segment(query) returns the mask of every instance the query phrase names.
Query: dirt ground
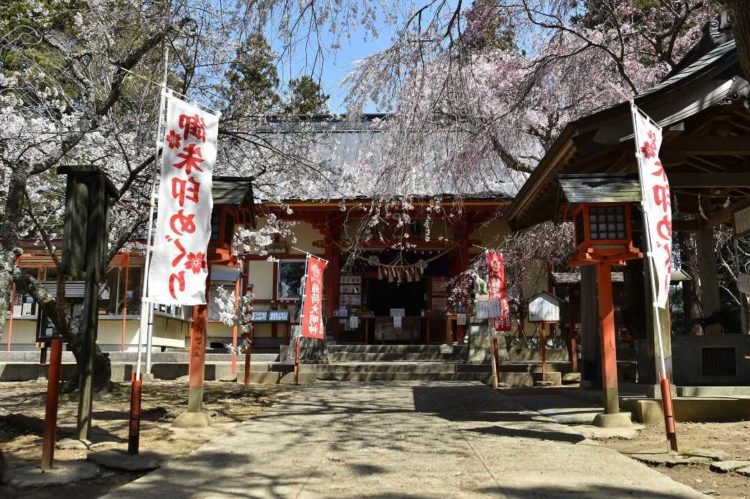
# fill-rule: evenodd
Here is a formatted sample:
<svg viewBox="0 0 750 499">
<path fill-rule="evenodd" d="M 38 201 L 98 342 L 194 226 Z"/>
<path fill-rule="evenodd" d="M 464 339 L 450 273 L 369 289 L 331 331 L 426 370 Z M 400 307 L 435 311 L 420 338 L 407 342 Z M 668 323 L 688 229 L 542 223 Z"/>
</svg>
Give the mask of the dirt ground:
<svg viewBox="0 0 750 499">
<path fill-rule="evenodd" d="M 214 424 L 210 428 L 185 430 L 171 427 L 173 419 L 187 408 L 187 382 L 156 381 L 144 384 L 142 400 L 142 414 L 140 447 L 141 451 L 152 451 L 173 457 L 190 453 L 208 440 L 224 432 L 232 425 L 247 419 L 290 393 L 297 387 L 285 385 L 253 386 L 245 392 L 241 384 L 225 382 L 205 382 L 204 407 L 212 416 Z M 41 437 L 47 387 L 46 382 L 0 382 L 0 447 L 4 453 L 8 469 L 40 463 L 41 454 Z M 127 448 L 130 383 L 116 383 L 110 392 L 95 397 L 91 442 L 97 451 L 110 448 Z M 106 470 L 99 478 L 86 482 L 86 488 L 79 484 L 33 489 L 15 490 L 6 485 L 0 487 L 0 498 L 56 498 L 71 492 L 78 499 L 98 497 L 110 490 L 137 478 L 142 474 Z M 77 399 L 75 394 L 60 394 L 57 440 L 73 437 L 76 425 Z M 55 461 L 76 460 L 84 458 L 89 451 L 55 449 Z"/>
<path fill-rule="evenodd" d="M 677 423 L 678 444 L 680 452 L 692 451 L 698 453 L 703 450 L 710 454 L 721 454 L 723 460 L 750 460 L 750 421 L 740 422 L 710 423 Z M 708 463 L 670 466 L 654 466 L 657 470 L 680 482 L 708 495 L 730 498 L 750 498 L 750 478 L 736 473 L 720 473 L 711 471 Z M 667 445 L 662 425 L 648 426 L 638 434 L 637 438 L 631 440 L 609 439 L 602 443 L 625 454 L 656 451 L 668 451 Z"/>
<path fill-rule="evenodd" d="M 208 440 L 226 431 L 231 425 L 246 420 L 299 388 L 291 385 L 254 386 L 246 391 L 236 383 L 206 382 L 204 406 L 212 415 L 214 423 L 209 429 L 185 430 L 170 427 L 174 418 L 186 408 L 188 390 L 185 382 L 156 381 L 144 384 L 140 450 L 152 451 L 173 457 L 190 453 Z M 10 469 L 39 463 L 41 452 L 41 438 L 47 382 L 0 383 L 0 444 Z M 725 460 L 750 460 L 750 422 L 730 423 L 678 423 L 678 440 L 681 451 L 701 449 L 722 454 Z M 130 384 L 118 383 L 109 393 L 98 396 L 94 402 L 93 451 L 114 447 L 126 448 Z M 721 497 L 750 498 L 750 478 L 734 473 L 711 472 L 707 463 L 655 468 L 661 472 L 704 493 Z M 7 486 L 0 486 L 0 498 L 56 498 L 68 493 L 77 498 L 94 498 L 137 478 L 140 474 L 106 470 L 99 478 L 86 482 L 86 488 L 77 484 L 36 489 L 15 490 Z M 625 454 L 654 451 L 666 451 L 662 426 L 651 426 L 639 432 L 634 440 L 610 439 L 602 443 Z M 74 394 L 61 394 L 58 424 L 58 439 L 73 437 L 77 410 L 77 400 Z M 86 450 L 58 450 L 54 451 L 56 461 L 85 459 Z"/>
</svg>

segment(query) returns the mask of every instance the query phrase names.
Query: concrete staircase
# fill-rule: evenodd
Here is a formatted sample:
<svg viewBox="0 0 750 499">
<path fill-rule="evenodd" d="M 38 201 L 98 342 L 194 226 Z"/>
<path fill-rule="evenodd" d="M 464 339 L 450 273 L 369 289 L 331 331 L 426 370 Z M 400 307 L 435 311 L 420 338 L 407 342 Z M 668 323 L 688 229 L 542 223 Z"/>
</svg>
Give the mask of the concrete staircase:
<svg viewBox="0 0 750 499">
<path fill-rule="evenodd" d="M 491 364 L 487 362 L 468 362 L 468 346 L 426 345 L 357 345 L 329 344 L 327 348 L 329 363 L 301 363 L 299 379 L 300 383 L 309 383 L 319 380 L 362 381 L 415 380 L 458 381 L 474 380 L 488 383 L 492 381 Z M 537 360 L 534 352 L 517 351 L 501 356 L 500 383 L 507 386 L 529 387 L 541 379 L 541 361 Z M 287 345 L 281 347 L 280 353 L 253 353 L 251 361 L 251 383 L 266 384 L 293 383 L 293 363 L 286 358 Z M 18 352 L 0 352 L 0 381 L 19 381 L 33 379 L 44 375 L 44 368 L 39 366 L 39 351 Z M 173 380 L 188 374 L 188 351 L 173 352 L 153 352 L 151 373 L 156 379 Z M 236 376 L 231 373 L 231 353 L 206 353 L 205 380 L 234 380 L 244 383 L 244 355 L 238 355 Z M 136 352 L 109 352 L 113 381 L 129 381 L 136 364 Z M 570 369 L 570 363 L 560 355 L 553 355 L 547 365 L 548 380 L 553 379 L 556 385 Z M 76 362 L 70 352 L 63 352 L 63 377 L 73 376 Z"/>
<path fill-rule="evenodd" d="M 424 345 L 328 345 L 328 363 L 300 364 L 300 382 L 312 382 L 316 380 L 360 381 L 416 380 L 464 381 L 473 380 L 490 383 L 492 379 L 491 366 L 489 362 L 471 363 L 466 361 L 468 354 L 468 346 Z M 541 361 L 525 359 L 535 357 L 531 352 L 516 352 L 513 356 L 502 358 L 500 369 L 500 383 L 509 386 L 534 386 L 535 381 L 541 380 Z M 559 385 L 564 374 L 571 372 L 570 363 L 559 356 L 547 364 L 548 379 L 556 379 Z M 283 377 L 292 373 L 293 365 L 289 360 L 269 365 L 271 371 L 280 373 Z M 281 359 L 286 359 L 286 348 L 282 348 Z"/>
</svg>

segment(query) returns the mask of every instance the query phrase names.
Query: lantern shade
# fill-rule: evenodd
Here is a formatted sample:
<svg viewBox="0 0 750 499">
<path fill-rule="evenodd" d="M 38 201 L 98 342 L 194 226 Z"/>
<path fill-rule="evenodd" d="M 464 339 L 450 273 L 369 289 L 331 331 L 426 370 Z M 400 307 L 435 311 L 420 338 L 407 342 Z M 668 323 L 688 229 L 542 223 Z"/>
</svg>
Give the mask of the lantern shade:
<svg viewBox="0 0 750 499">
<path fill-rule="evenodd" d="M 571 175 L 559 174 L 560 192 L 558 199 L 565 202 L 560 206 L 563 219 L 573 220 L 575 227 L 575 251 L 570 263 L 575 266 L 604 261 L 617 263 L 642 256 L 639 250 L 632 245 L 631 204 L 640 202 L 641 196 L 638 176 L 630 174 L 579 174 Z"/>
<path fill-rule="evenodd" d="M 559 174 L 558 178 L 562 197 L 568 204 L 599 203 L 641 203 L 641 195 L 639 179 L 637 174 L 612 174 L 592 173 L 590 174 Z"/>
</svg>

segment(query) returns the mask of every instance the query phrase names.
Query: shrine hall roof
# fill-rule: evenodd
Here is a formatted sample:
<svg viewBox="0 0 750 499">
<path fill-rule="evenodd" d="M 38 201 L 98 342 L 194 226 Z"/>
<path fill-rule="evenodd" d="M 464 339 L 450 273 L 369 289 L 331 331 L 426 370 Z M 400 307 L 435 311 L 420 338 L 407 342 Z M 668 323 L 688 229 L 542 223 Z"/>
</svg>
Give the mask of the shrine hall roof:
<svg viewBox="0 0 750 499">
<path fill-rule="evenodd" d="M 218 176 L 212 178 L 212 195 L 214 204 L 218 204 L 233 205 L 237 206 L 242 205 L 249 205 L 254 204 L 252 186 L 252 177 L 238 177 Z"/>
<path fill-rule="evenodd" d="M 275 121 L 271 118 L 266 122 L 253 127 L 246 140 L 234 140 L 228 136 L 222 145 L 223 159 L 222 171 L 232 171 L 232 165 L 244 165 L 245 172 L 249 165 L 256 176 L 252 186 L 255 198 L 263 202 L 353 200 L 365 200 L 382 197 L 412 197 L 421 198 L 448 197 L 512 199 L 526 180 L 528 174 L 504 171 L 493 175 L 476 173 L 446 174 L 434 165 L 444 159 L 444 147 L 440 148 L 439 137 L 435 139 L 434 158 L 425 159 L 419 167 L 420 174 L 414 173 L 408 165 L 400 165 L 393 154 L 386 125 L 388 115 L 365 115 L 360 117 L 317 116 L 291 121 Z M 487 164 L 484 168 L 500 171 L 491 165 Z"/>
<path fill-rule="evenodd" d="M 742 104 L 750 93 L 750 87 L 739 66 L 736 44 L 732 39 L 708 45 L 705 51 L 697 51 L 690 60 L 659 84 L 634 99 L 636 105 L 663 127 L 665 138 L 660 152 L 671 185 L 680 189 L 672 189 L 683 214 L 694 215 L 700 211 L 698 194 L 706 190 L 719 199 L 716 191 L 720 186 L 722 195 L 736 197 L 747 193 L 737 190 L 750 186 L 745 178 L 725 176 L 729 171 L 750 175 L 745 166 L 749 149 L 743 146 L 750 115 Z M 555 199 L 559 190 L 558 175 L 578 173 L 591 177 L 600 172 L 619 173 L 636 171 L 630 102 L 625 101 L 567 124 L 518 193 L 508 211 L 509 224 L 516 230 L 554 219 L 557 215 Z M 725 142 L 726 146 L 715 143 L 717 137 Z M 722 131 L 717 131 L 711 126 L 724 127 Z"/>
</svg>

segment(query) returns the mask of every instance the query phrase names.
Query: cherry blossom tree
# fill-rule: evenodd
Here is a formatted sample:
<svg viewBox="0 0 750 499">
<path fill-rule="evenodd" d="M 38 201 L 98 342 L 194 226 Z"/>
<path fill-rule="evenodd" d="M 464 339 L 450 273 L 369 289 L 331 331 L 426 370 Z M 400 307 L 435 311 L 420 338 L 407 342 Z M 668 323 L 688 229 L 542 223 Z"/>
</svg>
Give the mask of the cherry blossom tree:
<svg viewBox="0 0 750 499">
<path fill-rule="evenodd" d="M 423 185 L 422 179 L 442 178 L 444 186 L 462 194 L 487 191 L 513 195 L 553 143 L 565 124 L 579 117 L 597 111 L 650 88 L 676 66 L 684 53 L 699 39 L 702 27 L 715 11 L 707 1 L 692 0 L 644 3 L 633 0 L 612 0 L 575 2 L 539 0 L 477 0 L 461 11 L 461 3 L 431 2 L 431 9 L 416 13 L 397 35 L 392 46 L 363 60 L 348 79 L 348 103 L 353 110 L 361 109 L 370 98 L 392 112 L 385 129 L 384 166 L 378 181 L 378 190 L 385 192 L 402 185 Z M 539 258 L 549 240 L 560 241 L 561 237 L 552 237 L 549 227 L 524 234 L 525 258 Z M 497 242 L 500 247 L 518 239 L 500 237 Z M 539 246 L 540 251 L 527 250 Z"/>
<path fill-rule="evenodd" d="M 307 43 L 320 58 L 324 55 L 323 31 L 337 32 L 336 41 L 359 25 L 374 34 L 376 1 L 356 0 L 342 6 L 326 1 L 261 0 L 256 2 L 197 0 L 135 0 L 130 2 L 14 0 L 0 4 L 0 114 L 4 121 L 0 134 L 0 279 L 0 331 L 4 327 L 11 282 L 34 297 L 77 356 L 81 353 L 78 329 L 66 312 L 61 275 L 56 297 L 16 265 L 20 238 L 35 238 L 45 245 L 57 264 L 55 242 L 61 235 L 63 180 L 56 175 L 57 166 L 84 165 L 101 168 L 118 187 L 108 251 L 110 258 L 126 244 L 133 244 L 142 237 L 154 164 L 154 133 L 159 99 L 164 50 L 170 50 L 169 87 L 209 107 L 222 105 L 222 79 L 243 40 L 271 23 L 285 53 L 292 53 L 296 44 Z M 299 169 L 319 174 L 315 161 L 301 161 L 291 147 L 281 147 L 255 133 L 268 124 L 266 118 L 232 116 L 239 119 L 221 124 L 221 139 L 249 145 L 252 153 L 246 160 L 261 157 L 268 161 L 253 163 L 235 161 L 241 154 L 220 158 L 220 170 L 261 177 L 277 175 L 276 169 L 295 163 Z M 108 360 L 97 350 L 96 380 L 99 387 L 108 384 Z"/>
</svg>

